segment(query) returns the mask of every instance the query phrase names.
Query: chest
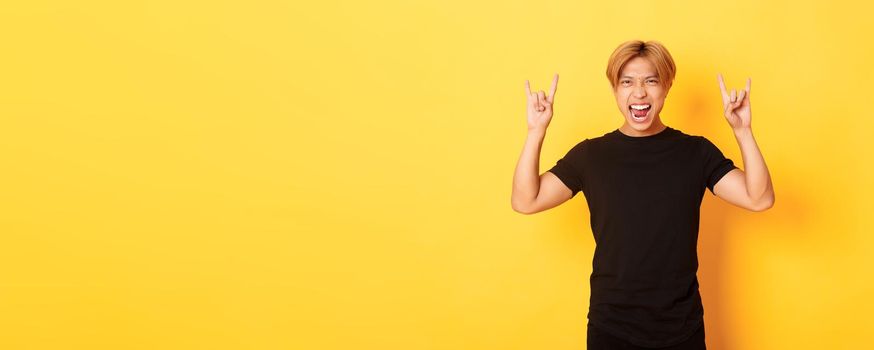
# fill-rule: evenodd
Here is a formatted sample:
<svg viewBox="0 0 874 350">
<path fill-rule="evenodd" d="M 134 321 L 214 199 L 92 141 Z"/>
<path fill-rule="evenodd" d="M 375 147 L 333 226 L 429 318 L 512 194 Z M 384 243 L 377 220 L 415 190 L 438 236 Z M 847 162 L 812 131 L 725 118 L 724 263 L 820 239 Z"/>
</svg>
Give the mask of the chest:
<svg viewBox="0 0 874 350">
<path fill-rule="evenodd" d="M 703 171 L 703 162 L 696 148 L 679 144 L 663 147 L 637 147 L 609 148 L 603 149 L 589 157 L 589 163 L 584 174 L 586 187 L 584 191 L 586 196 L 606 205 L 622 207 L 640 205 L 680 205 L 687 206 L 699 204 L 704 190 Z"/>
</svg>

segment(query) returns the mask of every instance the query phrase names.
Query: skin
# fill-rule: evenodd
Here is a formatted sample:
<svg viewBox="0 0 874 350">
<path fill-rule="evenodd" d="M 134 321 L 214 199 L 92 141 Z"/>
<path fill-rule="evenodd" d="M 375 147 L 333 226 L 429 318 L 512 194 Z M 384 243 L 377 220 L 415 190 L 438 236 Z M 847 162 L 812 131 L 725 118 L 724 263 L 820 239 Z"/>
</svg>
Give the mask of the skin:
<svg viewBox="0 0 874 350">
<path fill-rule="evenodd" d="M 714 195 L 734 205 L 754 211 L 763 211 L 772 207 L 775 200 L 773 187 L 768 169 L 753 135 L 751 123 L 751 110 L 750 99 L 751 79 L 747 78 L 745 89 L 738 91 L 733 89 L 728 92 L 721 74 L 717 76 L 723 103 L 724 117 L 732 129 L 741 151 L 745 170 L 735 169 L 726 174 L 714 187 Z"/>
<path fill-rule="evenodd" d="M 653 135 L 660 132 L 666 128 L 659 116 L 670 87 L 664 85 L 659 78 L 654 65 L 648 59 L 641 57 L 635 57 L 626 63 L 620 73 L 620 77 L 613 91 L 617 105 L 624 116 L 624 124 L 618 128 L 624 134 L 636 137 Z M 642 124 L 633 120 L 629 108 L 630 104 L 651 104 L 646 120 Z"/>
<path fill-rule="evenodd" d="M 750 89 L 751 79 L 747 78 L 746 87 L 740 91 L 727 89 L 721 73 L 717 77 L 723 103 L 723 113 L 737 140 L 746 170 L 734 169 L 721 178 L 714 188 L 713 194 L 731 204 L 752 211 L 765 211 L 774 205 L 774 193 L 769 172 L 752 133 L 750 99 Z M 543 91 L 531 92 L 529 81 L 524 82 L 527 99 L 527 117 L 528 133 L 514 173 L 511 206 L 517 213 L 534 214 L 557 206 L 572 198 L 572 191 L 556 176 L 548 171 L 538 175 L 540 152 L 547 128 L 553 115 L 553 109 L 559 74 L 555 74 L 549 93 Z M 646 60 L 636 58 L 628 62 L 620 74 L 620 81 L 614 89 L 617 104 L 623 115 L 624 124 L 618 130 L 629 136 L 648 136 L 662 131 L 665 127 L 659 116 L 669 89 L 646 78 L 655 74 L 655 68 Z M 649 118 L 643 124 L 632 121 L 628 109 L 629 104 L 642 101 L 652 104 Z M 627 82 L 622 82 L 625 75 Z"/>
</svg>

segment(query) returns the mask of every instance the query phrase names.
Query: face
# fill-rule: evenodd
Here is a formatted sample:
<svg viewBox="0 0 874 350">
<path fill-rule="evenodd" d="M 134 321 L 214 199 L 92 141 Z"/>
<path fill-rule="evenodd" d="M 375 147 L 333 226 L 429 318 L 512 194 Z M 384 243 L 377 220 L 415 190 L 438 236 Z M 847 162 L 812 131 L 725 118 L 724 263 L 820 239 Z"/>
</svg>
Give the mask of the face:
<svg viewBox="0 0 874 350">
<path fill-rule="evenodd" d="M 620 130 L 629 136 L 646 136 L 660 132 L 664 127 L 659 115 L 668 91 L 662 86 L 654 66 L 648 59 L 641 57 L 635 57 L 624 66 L 620 74 L 614 93 L 618 106 L 623 114 L 625 120 Z"/>
</svg>

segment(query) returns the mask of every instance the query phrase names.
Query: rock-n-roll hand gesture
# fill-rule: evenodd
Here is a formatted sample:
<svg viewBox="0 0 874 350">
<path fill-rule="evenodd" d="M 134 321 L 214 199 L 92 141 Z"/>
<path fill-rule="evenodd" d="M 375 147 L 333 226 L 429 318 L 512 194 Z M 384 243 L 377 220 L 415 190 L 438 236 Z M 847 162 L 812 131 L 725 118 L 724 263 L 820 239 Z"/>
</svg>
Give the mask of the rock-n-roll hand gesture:
<svg viewBox="0 0 874 350">
<path fill-rule="evenodd" d="M 718 73 L 718 82 L 720 87 L 724 109 L 724 115 L 727 121 L 734 130 L 742 129 L 751 127 L 750 84 L 751 86 L 751 79 L 747 78 L 745 89 L 738 91 L 732 89 L 729 93 L 726 89 L 722 75 Z"/>
<path fill-rule="evenodd" d="M 546 95 L 542 89 L 533 94 L 530 89 L 530 85 L 528 80 L 525 81 L 525 89 L 527 96 L 527 116 L 528 130 L 538 130 L 545 131 L 550 121 L 553 114 L 553 110 L 554 96 L 557 88 L 558 76 L 556 72 L 548 95 Z"/>
</svg>

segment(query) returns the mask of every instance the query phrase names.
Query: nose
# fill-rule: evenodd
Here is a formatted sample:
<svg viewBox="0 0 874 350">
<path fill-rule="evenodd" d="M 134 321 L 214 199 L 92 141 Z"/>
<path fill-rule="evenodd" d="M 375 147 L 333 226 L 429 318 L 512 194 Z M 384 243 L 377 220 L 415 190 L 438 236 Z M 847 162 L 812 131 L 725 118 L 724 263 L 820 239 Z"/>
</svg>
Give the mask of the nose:
<svg viewBox="0 0 874 350">
<path fill-rule="evenodd" d="M 642 85 L 637 85 L 639 86 L 635 87 L 633 92 L 635 97 L 637 98 L 641 98 L 646 97 L 646 91 L 644 86 Z"/>
</svg>

